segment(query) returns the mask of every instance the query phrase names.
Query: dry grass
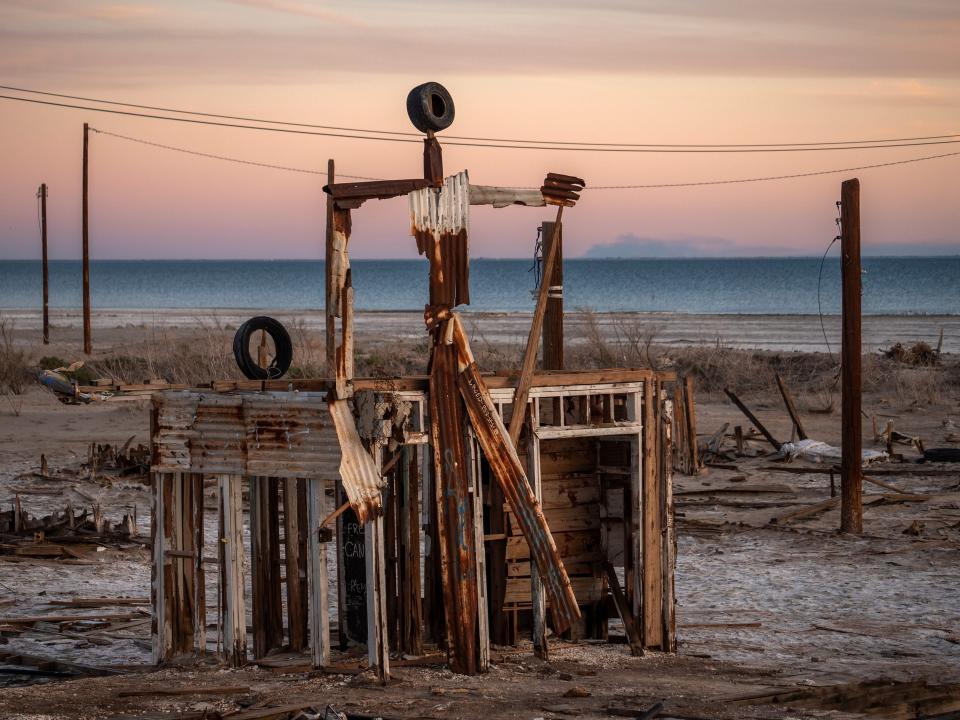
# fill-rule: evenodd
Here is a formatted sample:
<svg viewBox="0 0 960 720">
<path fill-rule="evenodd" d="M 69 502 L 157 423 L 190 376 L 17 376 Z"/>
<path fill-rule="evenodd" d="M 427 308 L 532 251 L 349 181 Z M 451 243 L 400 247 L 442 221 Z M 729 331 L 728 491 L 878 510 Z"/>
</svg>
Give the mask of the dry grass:
<svg viewBox="0 0 960 720">
<path fill-rule="evenodd" d="M 668 346 L 656 341 L 661 328 L 637 316 L 602 317 L 583 310 L 574 325 L 580 331 L 568 334 L 564 363 L 570 370 L 612 367 L 637 367 L 672 368 L 695 378 L 698 394 L 720 394 L 725 386 L 744 396 L 776 393 L 775 375 L 780 373 L 795 395 L 802 411 L 831 414 L 839 407 L 839 370 L 836 359 L 824 353 L 750 351 L 731 348 L 718 339 L 710 346 Z M 201 384 L 216 379 L 241 379 L 232 351 L 234 329 L 212 317 L 198 330 L 147 328 L 144 339 L 119 353 L 91 361 L 77 375 L 81 382 L 97 377 L 110 377 L 126 383 L 138 383 L 158 377 L 174 383 Z M 960 386 L 960 363 L 952 356 L 943 356 L 940 366 L 913 366 L 874 352 L 863 356 L 863 390 L 899 406 L 928 406 L 956 397 Z M 429 350 L 427 338 L 393 338 L 357 344 L 355 368 L 357 376 L 390 377 L 426 374 Z M 311 330 L 302 318 L 286 323 L 295 348 L 289 378 L 328 377 L 323 330 Z M 478 364 L 486 372 L 511 373 L 519 370 L 525 338 L 492 342 L 479 323 L 471 321 L 469 332 Z M 30 358 L 23 345 L 15 345 L 12 325 L 0 318 L 0 393 L 10 398 L 23 390 Z"/>
</svg>

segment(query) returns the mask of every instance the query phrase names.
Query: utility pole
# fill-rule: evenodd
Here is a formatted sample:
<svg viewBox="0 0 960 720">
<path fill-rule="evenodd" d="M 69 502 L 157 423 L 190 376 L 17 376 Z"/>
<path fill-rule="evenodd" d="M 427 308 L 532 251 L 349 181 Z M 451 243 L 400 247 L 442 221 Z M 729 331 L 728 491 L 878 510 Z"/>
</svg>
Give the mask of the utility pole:
<svg viewBox="0 0 960 720">
<path fill-rule="evenodd" d="M 87 355 L 92 354 L 91 321 L 90 313 L 89 242 L 88 181 L 88 163 L 89 125 L 84 122 L 83 129 L 82 198 L 82 273 L 83 295 L 83 352 Z"/>
<path fill-rule="evenodd" d="M 333 258 L 332 246 L 333 230 L 333 200 L 330 195 L 326 195 L 326 215 L 325 264 L 324 268 L 325 276 L 325 342 L 327 377 L 334 377 L 336 365 L 336 330 L 335 317 L 339 310 L 332 298 L 333 279 L 331 274 Z M 334 159 L 330 158 L 327 164 L 327 185 L 333 185 L 335 181 L 335 166 Z"/>
<path fill-rule="evenodd" d="M 543 256 L 546 257 L 550 251 L 549 245 L 554 237 L 557 243 L 556 257 L 550 278 L 545 276 L 540 281 L 548 285 L 548 291 L 543 330 L 543 369 L 548 370 L 562 370 L 564 365 L 563 270 L 562 239 L 562 226 L 554 233 L 555 222 L 545 221 L 542 226 Z"/>
<path fill-rule="evenodd" d="M 859 179 L 852 179 L 842 182 L 841 200 L 842 330 L 841 372 L 842 376 L 842 449 L 841 476 L 841 532 L 858 534 L 862 533 L 862 443 L 861 410 L 861 292 L 860 217 Z"/>
<path fill-rule="evenodd" d="M 48 245 L 46 203 L 47 195 L 47 186 L 44 182 L 40 187 L 38 193 L 40 200 L 41 234 L 42 250 L 42 291 L 43 313 L 43 344 L 49 344 L 49 314 L 48 309 L 49 297 L 48 274 Z"/>
</svg>

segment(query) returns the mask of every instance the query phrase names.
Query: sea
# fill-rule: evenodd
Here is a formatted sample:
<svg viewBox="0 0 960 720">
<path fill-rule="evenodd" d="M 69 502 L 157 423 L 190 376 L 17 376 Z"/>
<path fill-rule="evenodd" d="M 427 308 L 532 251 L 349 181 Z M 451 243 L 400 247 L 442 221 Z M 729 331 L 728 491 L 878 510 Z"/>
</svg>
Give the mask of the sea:
<svg viewBox="0 0 960 720">
<path fill-rule="evenodd" d="M 655 312 L 744 315 L 834 315 L 840 312 L 841 284 L 839 258 L 799 258 L 673 259 L 566 259 L 563 266 L 565 307 L 570 310 Z M 222 308 L 312 310 L 323 309 L 324 262 L 307 260 L 92 260 L 90 265 L 91 303 L 96 308 L 129 309 Z M 960 315 L 960 256 L 944 257 L 867 257 L 862 260 L 862 312 L 866 315 Z M 351 261 L 356 309 L 370 311 L 422 310 L 427 297 L 427 263 L 423 260 L 357 260 Z M 531 260 L 505 259 L 475 259 L 470 266 L 471 303 L 463 311 L 528 312 L 533 309 L 536 274 Z M 41 267 L 39 261 L 0 260 L 0 308 L 25 309 L 41 307 Z M 55 260 L 49 263 L 51 308 L 76 308 L 82 306 L 80 261 Z"/>
</svg>

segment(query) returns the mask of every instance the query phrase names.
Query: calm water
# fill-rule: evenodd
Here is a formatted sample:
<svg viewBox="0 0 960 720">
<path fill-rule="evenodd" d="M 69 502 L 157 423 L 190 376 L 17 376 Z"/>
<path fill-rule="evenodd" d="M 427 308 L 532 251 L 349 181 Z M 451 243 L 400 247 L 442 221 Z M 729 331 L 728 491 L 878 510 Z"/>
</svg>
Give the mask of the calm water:
<svg viewBox="0 0 960 720">
<path fill-rule="evenodd" d="M 567 308 L 577 309 L 737 314 L 816 314 L 819 258 L 687 259 L 566 260 L 564 288 Z M 319 309 L 323 307 L 323 261 L 98 261 L 91 262 L 92 305 L 103 308 L 258 308 Z M 863 259 L 863 313 L 868 314 L 960 314 L 960 257 Z M 424 260 L 356 260 L 352 262 L 357 310 L 422 310 L 427 296 L 427 266 Z M 533 274 L 528 260 L 480 260 L 471 262 L 471 309 L 489 311 L 532 311 Z M 41 301 L 41 278 L 39 261 L 0 261 L 0 308 L 37 308 Z M 50 267 L 50 306 L 69 308 L 81 306 L 80 261 L 52 261 Z M 824 267 L 822 296 L 824 313 L 839 313 L 840 271 L 838 258 L 832 257 Z"/>
</svg>

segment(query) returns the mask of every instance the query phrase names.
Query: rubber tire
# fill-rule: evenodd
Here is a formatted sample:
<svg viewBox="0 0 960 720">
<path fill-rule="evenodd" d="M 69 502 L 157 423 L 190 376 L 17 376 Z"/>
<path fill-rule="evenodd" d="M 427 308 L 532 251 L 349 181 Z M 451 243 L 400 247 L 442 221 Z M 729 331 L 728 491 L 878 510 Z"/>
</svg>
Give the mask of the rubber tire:
<svg viewBox="0 0 960 720">
<path fill-rule="evenodd" d="M 407 111 L 409 119 L 416 128 L 422 132 L 432 131 L 436 132 L 446 129 L 453 123 L 455 115 L 455 107 L 450 93 L 441 84 L 434 82 L 427 82 L 412 89 L 407 98 Z"/>
<path fill-rule="evenodd" d="M 238 329 L 234 337 L 233 350 L 237 365 L 246 378 L 257 380 L 276 379 L 281 377 L 289 370 L 292 360 L 292 344 L 289 334 L 281 323 L 275 319 L 267 316 L 257 316 L 243 323 Z M 262 368 L 250 354 L 249 343 L 253 334 L 263 329 L 273 340 L 276 352 L 274 359 L 268 368 Z"/>
</svg>

